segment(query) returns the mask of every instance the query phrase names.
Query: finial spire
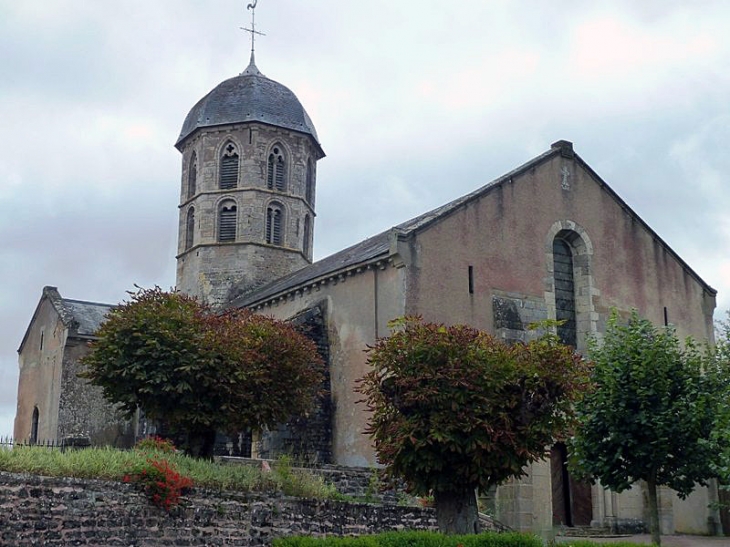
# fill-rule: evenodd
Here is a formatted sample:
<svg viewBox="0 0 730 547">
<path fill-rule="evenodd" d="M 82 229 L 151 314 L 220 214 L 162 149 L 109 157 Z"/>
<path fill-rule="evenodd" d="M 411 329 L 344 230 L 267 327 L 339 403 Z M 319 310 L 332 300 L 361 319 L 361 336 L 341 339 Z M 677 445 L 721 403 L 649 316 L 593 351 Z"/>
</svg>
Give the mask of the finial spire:
<svg viewBox="0 0 730 547">
<path fill-rule="evenodd" d="M 247 71 L 252 68 L 256 68 L 255 65 L 255 35 L 265 36 L 265 34 L 255 30 L 255 10 L 258 0 L 255 0 L 247 5 L 247 10 L 251 10 L 251 28 L 239 27 L 243 30 L 251 34 L 251 54 L 249 66 L 246 70 Z"/>
</svg>

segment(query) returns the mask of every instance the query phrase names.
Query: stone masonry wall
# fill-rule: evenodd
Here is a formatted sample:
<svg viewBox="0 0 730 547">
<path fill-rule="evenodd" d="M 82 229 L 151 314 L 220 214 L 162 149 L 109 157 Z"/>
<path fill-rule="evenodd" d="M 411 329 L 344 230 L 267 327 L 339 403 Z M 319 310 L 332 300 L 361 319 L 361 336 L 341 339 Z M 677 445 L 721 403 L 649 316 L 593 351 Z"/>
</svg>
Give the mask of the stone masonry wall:
<svg viewBox="0 0 730 547">
<path fill-rule="evenodd" d="M 505 342 L 512 343 L 519 341 L 528 343 L 531 334 L 527 329 L 530 324 L 548 319 L 547 309 L 543 299 L 531 297 L 516 293 L 507 293 L 495 290 L 492 298 L 493 318 L 494 328 L 496 336 Z"/>
<path fill-rule="evenodd" d="M 120 411 L 112 404 L 105 399 L 101 388 L 77 376 L 84 369 L 79 360 L 90 351 L 86 341 L 69 338 L 64 352 L 59 401 L 57 435 L 53 437 L 60 441 L 68 437 L 88 437 L 93 445 L 107 445 L 123 448 L 133 446 L 135 439 L 134 422 L 125 419 Z"/>
<path fill-rule="evenodd" d="M 332 403 L 330 377 L 330 366 L 329 345 L 324 307 L 327 305 L 323 302 L 318 305 L 303 312 L 291 320 L 302 332 L 316 344 L 318 352 L 324 363 L 324 376 L 315 408 L 306 416 L 296 417 L 276 429 L 263 434 L 256 447 L 258 458 L 275 458 L 281 455 L 290 455 L 295 461 L 313 464 L 327 464 L 332 462 Z"/>
<path fill-rule="evenodd" d="M 182 505 L 169 514 L 151 505 L 133 485 L 106 481 L 39 477 L 0 472 L 0 512 L 3 522 L 0 532 L 0 545 L 23 547 L 33 545 L 55 546 L 68 545 L 99 545 L 137 547 L 174 545 L 197 546 L 251 546 L 270 545 L 273 538 L 291 535 L 356 535 L 401 529 L 436 530 L 435 512 L 431 509 L 386 505 L 355 504 L 322 500 L 311 500 L 195 489 L 183 499 Z"/>
</svg>

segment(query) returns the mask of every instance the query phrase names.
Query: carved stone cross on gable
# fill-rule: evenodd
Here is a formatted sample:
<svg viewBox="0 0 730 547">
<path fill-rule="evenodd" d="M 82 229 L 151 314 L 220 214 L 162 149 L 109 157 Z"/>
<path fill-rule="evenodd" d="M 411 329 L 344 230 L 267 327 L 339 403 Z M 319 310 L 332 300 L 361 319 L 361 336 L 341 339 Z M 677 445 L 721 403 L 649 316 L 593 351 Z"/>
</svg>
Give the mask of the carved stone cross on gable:
<svg viewBox="0 0 730 547">
<path fill-rule="evenodd" d="M 562 190 L 570 190 L 571 188 L 570 183 L 570 179 L 569 181 L 571 175 L 569 170 L 567 166 L 563 166 L 561 170 L 562 179 L 561 182 L 561 186 Z"/>
</svg>

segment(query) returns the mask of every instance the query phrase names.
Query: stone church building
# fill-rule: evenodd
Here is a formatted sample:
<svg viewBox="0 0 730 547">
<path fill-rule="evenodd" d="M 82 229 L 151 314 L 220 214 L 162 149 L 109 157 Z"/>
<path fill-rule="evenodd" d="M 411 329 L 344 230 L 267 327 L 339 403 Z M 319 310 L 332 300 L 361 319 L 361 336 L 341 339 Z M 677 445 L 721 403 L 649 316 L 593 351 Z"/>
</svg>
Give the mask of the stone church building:
<svg viewBox="0 0 730 547">
<path fill-rule="evenodd" d="M 553 143 L 545 152 L 469 194 L 314 263 L 312 257 L 318 161 L 325 156 L 312 120 L 291 90 L 262 75 L 252 60 L 244 72 L 218 85 L 190 109 L 175 145 L 182 155 L 176 288 L 217 306 L 240 306 L 282 319 L 297 321 L 311 330 L 328 365 L 330 394 L 312 419 L 297 421 L 267 435 L 253 450 L 261 457 L 283 450 L 316 453 L 316 460 L 351 466 L 371 466 L 377 462 L 369 439 L 363 433 L 368 417 L 352 388 L 367 369 L 364 347 L 388 333 L 389 320 L 408 314 L 443 323 L 467 323 L 509 341 L 526 340 L 528 323 L 548 318 L 566 321 L 559 333 L 563 341 L 583 352 L 588 335 L 601 335 L 612 307 L 628 314 L 633 307 L 655 324 L 675 324 L 679 334 L 712 341 L 716 291 L 697 275 L 564 140 Z M 20 348 L 20 379 L 15 438 L 54 438 L 83 433 L 97 442 L 120 443 L 134 434 L 92 390 L 85 387 L 86 401 L 78 395 L 84 387 L 76 377 L 77 360 L 110 306 L 63 299 L 54 288 L 46 287 Z M 497 518 L 516 529 L 542 531 L 557 525 L 592 525 L 628 530 L 644 523 L 645 497 L 641 484 L 622 494 L 575 482 L 565 471 L 565 447 L 555 446 L 548 460 L 532 465 L 526 478 L 498 488 L 495 504 Z M 717 533 L 720 516 L 707 505 L 717 500 L 717 487 L 699 488 L 684 502 L 667 489 L 660 492 L 662 532 Z"/>
</svg>

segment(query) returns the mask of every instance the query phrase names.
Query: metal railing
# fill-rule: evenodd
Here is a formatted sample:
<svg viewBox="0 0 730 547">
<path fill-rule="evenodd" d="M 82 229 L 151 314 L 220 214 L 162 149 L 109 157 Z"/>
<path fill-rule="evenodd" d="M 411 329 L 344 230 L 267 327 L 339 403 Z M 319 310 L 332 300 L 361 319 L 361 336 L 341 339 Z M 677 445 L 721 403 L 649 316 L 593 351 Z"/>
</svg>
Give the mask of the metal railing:
<svg viewBox="0 0 730 547">
<path fill-rule="evenodd" d="M 9 450 L 15 447 L 27 447 L 31 446 L 45 448 L 52 450 L 57 449 L 63 451 L 67 449 L 75 449 L 84 448 L 90 446 L 90 442 L 88 438 L 68 438 L 60 440 L 54 440 L 50 439 L 33 441 L 29 439 L 20 440 L 7 436 L 5 437 L 0 437 L 0 450 Z"/>
</svg>

